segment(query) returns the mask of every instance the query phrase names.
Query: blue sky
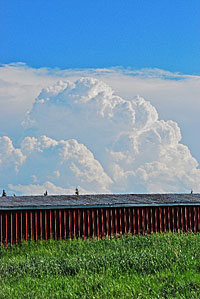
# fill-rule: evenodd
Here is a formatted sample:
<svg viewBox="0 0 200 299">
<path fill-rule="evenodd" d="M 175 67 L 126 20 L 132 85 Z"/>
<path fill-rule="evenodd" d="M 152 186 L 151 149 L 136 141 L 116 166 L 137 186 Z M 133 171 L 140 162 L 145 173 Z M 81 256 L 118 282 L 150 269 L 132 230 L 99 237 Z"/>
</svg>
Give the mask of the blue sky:
<svg viewBox="0 0 200 299">
<path fill-rule="evenodd" d="M 4 64 L 12 62 L 26 62 L 29 66 L 36 67 L 83 68 L 100 68 L 116 66 L 129 67 L 134 69 L 147 68 L 158 68 L 188 74 L 200 74 L 200 0 L 189 0 L 151 0 L 114 0 L 85 1 L 67 0 L 45 1 L 39 0 L 31 1 L 1 0 L 0 7 L 0 63 Z"/>
</svg>

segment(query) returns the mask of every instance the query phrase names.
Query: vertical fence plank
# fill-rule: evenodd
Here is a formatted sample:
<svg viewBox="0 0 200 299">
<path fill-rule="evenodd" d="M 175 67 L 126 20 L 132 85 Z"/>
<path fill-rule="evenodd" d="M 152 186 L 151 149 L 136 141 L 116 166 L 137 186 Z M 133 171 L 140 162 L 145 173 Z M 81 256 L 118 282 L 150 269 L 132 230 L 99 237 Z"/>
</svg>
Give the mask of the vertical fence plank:
<svg viewBox="0 0 200 299">
<path fill-rule="evenodd" d="M 76 211 L 74 208 L 73 213 L 73 225 L 74 223 L 73 231 L 73 235 L 75 239 L 76 237 Z"/>
<path fill-rule="evenodd" d="M 31 237 L 31 241 L 33 241 L 33 220 L 32 211 L 30 211 L 30 223 Z"/>
<path fill-rule="evenodd" d="M 142 208 L 142 232 L 143 236 L 145 233 L 145 229 L 144 216 L 144 208 Z"/>
<path fill-rule="evenodd" d="M 164 229 L 164 233 L 166 233 L 166 209 L 164 206 L 163 211 L 163 221 Z"/>
<path fill-rule="evenodd" d="M 113 236 L 113 212 L 111 207 L 110 213 L 111 227 L 111 236 Z"/>
<path fill-rule="evenodd" d="M 57 240 L 57 211 L 55 208 L 54 213 L 54 239 Z"/>
<path fill-rule="evenodd" d="M 141 209 L 137 208 L 137 221 L 138 231 L 138 235 L 140 235 L 140 210 Z"/>
<path fill-rule="evenodd" d="M 11 247 L 13 244 L 13 214 L 11 210 L 10 217 L 10 231 L 11 243 Z"/>
<path fill-rule="evenodd" d="M 194 233 L 196 233 L 196 207 L 193 207 L 194 223 Z"/>
<path fill-rule="evenodd" d="M 157 233 L 158 230 L 157 227 L 158 220 L 157 216 L 158 212 L 157 207 L 155 207 L 155 212 L 154 210 L 155 218 L 155 232 Z"/>
<path fill-rule="evenodd" d="M 100 236 L 99 229 L 99 210 L 98 208 L 96 212 L 97 222 L 97 238 L 99 241 L 99 234 Z"/>
<path fill-rule="evenodd" d="M 149 207 L 146 207 L 146 230 L 148 236 L 149 233 Z"/>
<path fill-rule="evenodd" d="M 122 210 L 120 207 L 119 212 L 120 227 L 120 235 L 122 238 Z"/>
<path fill-rule="evenodd" d="M 25 231 L 26 235 L 26 243 L 28 240 L 28 213 L 26 210 L 25 214 L 26 228 L 26 233 Z M 20 215 L 21 221 L 20 220 L 21 226 L 21 240 L 22 242 L 23 234 L 23 216 L 21 211 Z"/>
<path fill-rule="evenodd" d="M 2 213 L 1 211 L 0 217 L 1 229 L 1 233 L 0 231 L 1 237 L 0 235 L 1 239 L 1 247 L 3 244 L 3 229 L 2 225 L 3 227 Z"/>
<path fill-rule="evenodd" d="M 151 228 L 151 235 L 153 232 L 153 210 L 154 209 L 150 208 L 150 214 Z"/>
<path fill-rule="evenodd" d="M 68 222 L 69 228 L 69 238 L 71 238 L 71 210 L 69 210 L 68 217 L 68 218 L 69 224 Z"/>
<path fill-rule="evenodd" d="M 45 209 L 45 240 L 47 240 L 47 212 Z"/>
<path fill-rule="evenodd" d="M 8 233 L 7 220 L 7 211 L 6 214 L 6 247 L 8 243 Z"/>
<path fill-rule="evenodd" d="M 188 229 L 187 216 L 187 207 L 185 207 L 185 230 L 187 233 Z"/>
<path fill-rule="evenodd" d="M 191 217 L 192 219 L 191 214 L 191 207 L 189 207 L 189 229 L 191 233 L 192 229 L 192 220 Z"/>
<path fill-rule="evenodd" d="M 200 232 L 200 208 L 199 206 L 197 210 L 198 212 L 198 232 Z"/>
<path fill-rule="evenodd" d="M 168 217 L 167 215 L 168 219 L 168 231 L 171 231 L 171 222 L 170 211 L 170 207 L 168 207 Z"/>
<path fill-rule="evenodd" d="M 159 207 L 159 231 L 162 232 L 162 209 L 163 208 Z"/>
<path fill-rule="evenodd" d="M 61 219 L 61 210 L 60 209 L 56 212 L 56 216 L 58 211 L 58 229 L 59 227 L 58 231 L 57 240 L 59 238 L 61 240 L 62 234 Z M 59 237 L 58 236 L 59 234 Z"/>
<path fill-rule="evenodd" d="M 62 237 L 62 224 L 61 226 L 62 222 L 61 224 L 61 218 L 62 214 L 61 213 L 61 209 L 59 209 L 59 237 L 61 241 Z"/>
<path fill-rule="evenodd" d="M 92 209 L 92 233 L 93 239 L 95 236 L 95 224 L 94 213 L 94 209 Z"/>
<path fill-rule="evenodd" d="M 90 239 L 90 211 L 88 208 L 87 213 L 88 227 L 88 239 Z"/>
<path fill-rule="evenodd" d="M 115 208 L 115 234 L 119 233 L 118 232 L 118 228 L 117 215 L 117 208 Z"/>
<path fill-rule="evenodd" d="M 53 239 L 52 230 L 52 210 L 49 211 L 50 227 L 50 239 Z"/>
<path fill-rule="evenodd" d="M 101 226 L 102 234 L 102 238 L 104 238 L 104 222 L 103 209 L 101 209 Z"/>
<path fill-rule="evenodd" d="M 38 233 L 37 228 L 37 211 L 35 211 L 35 239 L 37 242 L 38 238 L 37 231 Z"/>
<path fill-rule="evenodd" d="M 81 214 L 80 216 L 80 209 L 78 209 L 78 235 L 79 239 L 81 236 L 81 232 L 80 223 L 81 219 L 80 218 Z"/>
<path fill-rule="evenodd" d="M 67 236 L 67 232 L 66 219 L 66 210 L 64 210 L 64 240 L 66 240 Z"/>
<path fill-rule="evenodd" d="M 15 212 L 15 235 L 16 245 L 18 242 L 18 221 L 17 212 Z"/>
<path fill-rule="evenodd" d="M 85 241 L 85 235 L 86 227 L 85 216 L 85 212 L 84 208 L 82 212 L 83 222 L 83 237 Z"/>
<path fill-rule="evenodd" d="M 124 229 L 125 237 L 127 234 L 127 223 L 126 212 L 126 208 L 124 208 Z"/>
<path fill-rule="evenodd" d="M 43 240 L 43 229 L 42 216 L 42 210 L 40 210 L 40 240 Z"/>
<path fill-rule="evenodd" d="M 129 207 L 128 210 L 128 222 L 129 230 L 129 234 L 131 234 L 131 212 Z"/>
<path fill-rule="evenodd" d="M 108 238 L 109 234 L 109 220 L 108 209 L 106 209 L 106 235 Z"/>
<path fill-rule="evenodd" d="M 177 223 L 177 233 L 179 230 L 179 208 L 177 205 L 176 209 Z"/>
<path fill-rule="evenodd" d="M 133 216 L 132 221 L 133 229 L 133 233 L 135 236 L 136 232 L 136 223 L 135 219 L 136 221 L 135 216 L 135 208 L 132 208 L 132 212 Z"/>
<path fill-rule="evenodd" d="M 175 218 L 174 211 L 174 207 L 172 207 L 172 230 L 174 233 L 175 229 L 175 221 L 174 216 Z"/>
<path fill-rule="evenodd" d="M 181 207 L 181 231 L 183 232 L 184 231 L 184 227 L 183 214 L 183 207 Z"/>
</svg>

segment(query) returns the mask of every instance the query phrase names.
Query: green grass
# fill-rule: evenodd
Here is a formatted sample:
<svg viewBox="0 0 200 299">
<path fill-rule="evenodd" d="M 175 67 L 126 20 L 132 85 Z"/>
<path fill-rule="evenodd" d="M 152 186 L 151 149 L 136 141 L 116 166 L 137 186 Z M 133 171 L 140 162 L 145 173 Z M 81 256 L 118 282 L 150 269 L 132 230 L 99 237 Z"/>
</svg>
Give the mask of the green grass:
<svg viewBox="0 0 200 299">
<path fill-rule="evenodd" d="M 20 245 L 7 248 L 3 247 L 0 250 L 0 298 L 200 298 L 200 234 L 159 234 L 161 235 L 139 236 L 129 237 L 121 239 L 117 238 L 113 239 L 85 241 L 81 240 L 52 241 L 33 243 L 24 243 Z"/>
</svg>

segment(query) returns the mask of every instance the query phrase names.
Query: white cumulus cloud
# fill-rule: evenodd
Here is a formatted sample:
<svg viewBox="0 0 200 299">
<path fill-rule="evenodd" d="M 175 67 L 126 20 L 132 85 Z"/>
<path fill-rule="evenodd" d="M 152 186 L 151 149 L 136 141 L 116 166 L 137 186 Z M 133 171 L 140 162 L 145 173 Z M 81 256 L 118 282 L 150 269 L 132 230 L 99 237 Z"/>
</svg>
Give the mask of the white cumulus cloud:
<svg viewBox="0 0 200 299">
<path fill-rule="evenodd" d="M 76 186 L 85 193 L 102 192 L 109 192 L 109 186 L 112 182 L 112 179 L 105 173 L 103 168 L 99 162 L 95 159 L 93 154 L 82 144 L 79 143 L 75 140 L 64 140 L 56 141 L 46 136 L 42 136 L 38 138 L 32 137 L 26 137 L 22 142 L 20 148 L 15 149 L 12 144 L 12 142 L 8 137 L 4 137 L 0 142 L 0 149 L 2 158 L 1 162 L 4 166 L 4 181 L 0 180 L 2 184 L 8 184 L 12 191 L 21 191 L 25 192 L 31 190 L 36 194 L 37 192 L 41 194 L 41 188 L 48 188 L 47 181 L 50 184 L 48 189 L 49 193 L 55 190 L 56 194 L 62 190 L 75 190 Z M 58 186 L 57 190 L 53 185 Z M 18 167 L 16 172 L 15 165 Z M 38 192 L 35 191 L 38 186 Z"/>
<path fill-rule="evenodd" d="M 151 89 L 156 93 L 155 88 L 165 88 L 169 82 L 174 89 L 185 80 L 185 85 L 194 86 L 199 79 L 198 77 L 185 77 L 158 70 L 153 70 L 136 72 L 130 71 L 122 74 L 122 70 L 97 70 L 85 71 L 84 77 L 76 80 L 84 72 L 78 71 L 54 71 L 53 76 L 49 70 L 35 70 L 26 68 L 27 76 L 24 80 L 24 86 L 29 89 L 28 85 L 32 80 L 31 91 L 36 85 L 35 94 L 30 94 L 27 107 L 29 113 L 21 112 L 22 117 L 18 118 L 17 127 L 21 123 L 16 135 L 15 130 L 11 130 L 12 134 L 0 138 L 0 188 L 9 188 L 10 192 L 26 194 L 42 194 L 46 189 L 53 194 L 73 192 L 77 186 L 82 193 L 133 192 L 188 192 L 192 189 L 200 193 L 200 171 L 198 162 L 192 155 L 188 147 L 182 143 L 182 138 L 180 129 L 176 121 L 160 119 L 156 108 L 148 101 L 132 91 L 144 88 L 144 94 Z M 25 66 L 11 66 L 4 70 L 4 81 L 9 81 L 7 73 L 14 69 L 22 76 Z M 120 91 L 120 86 L 116 87 L 117 93 L 111 88 L 121 81 L 127 79 L 129 83 L 129 89 Z M 24 89 L 17 80 L 18 89 Z M 11 89 L 14 83 L 12 78 L 10 83 Z M 162 107 L 168 107 L 165 100 Z M 130 81 L 134 83 L 131 90 Z M 112 87 L 107 84 L 109 80 Z M 99 80 L 103 76 L 105 80 Z M 17 139 L 12 137 L 18 135 Z M 88 74 L 95 77 L 88 77 Z M 117 78 L 115 82 L 113 78 Z"/>
</svg>

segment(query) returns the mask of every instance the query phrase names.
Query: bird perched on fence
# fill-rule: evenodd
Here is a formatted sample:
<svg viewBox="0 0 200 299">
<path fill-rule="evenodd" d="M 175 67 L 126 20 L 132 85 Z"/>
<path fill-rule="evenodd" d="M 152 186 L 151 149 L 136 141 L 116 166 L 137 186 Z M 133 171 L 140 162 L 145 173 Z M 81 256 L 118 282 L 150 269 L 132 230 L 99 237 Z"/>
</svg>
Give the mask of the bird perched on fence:
<svg viewBox="0 0 200 299">
<path fill-rule="evenodd" d="M 79 191 L 77 187 L 75 190 L 75 195 L 79 196 L 77 195 L 79 195 Z"/>
<path fill-rule="evenodd" d="M 6 197 L 7 195 L 6 196 L 6 192 L 3 188 L 2 197 Z"/>
</svg>

